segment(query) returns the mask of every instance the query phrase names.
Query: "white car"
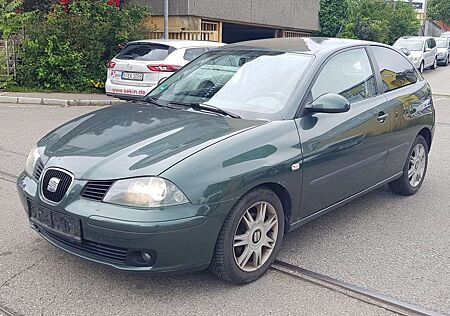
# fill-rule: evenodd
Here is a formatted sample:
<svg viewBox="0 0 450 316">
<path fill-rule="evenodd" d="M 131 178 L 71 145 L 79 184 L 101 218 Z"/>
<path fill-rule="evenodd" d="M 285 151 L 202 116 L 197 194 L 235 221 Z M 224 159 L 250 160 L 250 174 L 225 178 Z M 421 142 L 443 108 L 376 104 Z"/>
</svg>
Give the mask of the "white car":
<svg viewBox="0 0 450 316">
<path fill-rule="evenodd" d="M 127 44 L 118 55 L 108 62 L 107 79 L 105 85 L 106 94 L 115 97 L 126 100 L 138 99 L 144 96 L 154 88 L 161 79 L 168 77 L 180 68 L 192 60 L 211 49 L 225 45 L 221 43 L 204 41 L 170 40 L 159 39 L 161 40 L 148 40 L 134 41 Z"/>
<path fill-rule="evenodd" d="M 438 55 L 437 56 L 438 64 L 444 66 L 448 66 L 450 59 L 450 37 L 438 37 L 440 38 L 435 38 L 435 40 L 437 44 L 437 51 Z"/>
<path fill-rule="evenodd" d="M 393 46 L 397 48 L 402 50 L 408 58 L 415 66 L 422 73 L 424 69 L 429 67 L 433 69 L 437 68 L 437 52 L 436 43 L 435 39 L 431 37 L 421 36 L 407 36 L 400 38 L 395 42 Z"/>
</svg>

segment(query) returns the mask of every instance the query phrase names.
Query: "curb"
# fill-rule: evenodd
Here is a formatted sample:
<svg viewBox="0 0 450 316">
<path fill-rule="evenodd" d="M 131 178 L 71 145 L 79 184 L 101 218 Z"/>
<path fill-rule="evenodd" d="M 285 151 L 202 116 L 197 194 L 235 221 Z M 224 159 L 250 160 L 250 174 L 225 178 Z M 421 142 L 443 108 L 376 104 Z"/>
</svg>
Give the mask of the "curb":
<svg viewBox="0 0 450 316">
<path fill-rule="evenodd" d="M 54 106 L 60 106 L 64 107 L 71 106 L 100 106 L 111 105 L 118 104 L 124 101 L 118 100 L 72 100 L 60 99 L 42 98 L 20 97 L 4 96 L 0 96 L 0 103 L 25 104 L 36 104 Z"/>
</svg>

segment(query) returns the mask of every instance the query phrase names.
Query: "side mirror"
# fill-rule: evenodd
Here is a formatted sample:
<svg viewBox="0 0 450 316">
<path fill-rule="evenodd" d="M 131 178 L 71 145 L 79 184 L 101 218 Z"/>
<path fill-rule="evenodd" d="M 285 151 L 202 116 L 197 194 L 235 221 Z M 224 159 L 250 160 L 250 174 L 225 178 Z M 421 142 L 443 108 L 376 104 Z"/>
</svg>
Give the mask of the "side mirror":
<svg viewBox="0 0 450 316">
<path fill-rule="evenodd" d="M 403 53 L 405 56 L 409 56 L 410 54 L 410 53 L 409 49 L 405 48 L 400 48 L 400 49 Z"/>
<path fill-rule="evenodd" d="M 312 102 L 307 104 L 306 108 L 309 112 L 318 113 L 341 113 L 346 112 L 350 110 L 350 104 L 347 99 L 342 96 L 338 94 L 332 93 L 327 93 L 320 96 Z"/>
</svg>

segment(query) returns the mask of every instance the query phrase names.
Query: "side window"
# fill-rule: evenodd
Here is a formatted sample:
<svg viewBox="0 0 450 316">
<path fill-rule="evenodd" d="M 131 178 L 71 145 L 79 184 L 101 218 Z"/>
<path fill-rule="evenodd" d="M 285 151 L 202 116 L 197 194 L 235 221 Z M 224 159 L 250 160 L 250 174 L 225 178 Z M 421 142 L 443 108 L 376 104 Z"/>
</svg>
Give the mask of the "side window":
<svg viewBox="0 0 450 316">
<path fill-rule="evenodd" d="M 431 44 L 430 48 L 432 48 L 436 47 L 436 42 L 434 38 L 433 38 L 431 39 L 430 40 L 430 44 Z"/>
<path fill-rule="evenodd" d="M 374 76 L 372 70 L 366 51 L 362 48 L 358 48 L 343 52 L 332 57 L 326 64 L 321 71 L 311 90 L 311 96 L 313 100 L 326 93 L 335 93 L 345 97 L 351 103 L 352 103 L 374 96 L 376 92 Z"/>
<path fill-rule="evenodd" d="M 376 46 L 371 47 L 379 68 L 382 81 L 386 91 L 394 90 L 417 82 L 418 78 L 417 72 L 405 57 L 392 49 Z"/>
<path fill-rule="evenodd" d="M 204 49 L 202 48 L 189 48 L 185 51 L 183 59 L 184 58 L 186 60 L 191 61 L 198 57 L 204 53 Z"/>
</svg>

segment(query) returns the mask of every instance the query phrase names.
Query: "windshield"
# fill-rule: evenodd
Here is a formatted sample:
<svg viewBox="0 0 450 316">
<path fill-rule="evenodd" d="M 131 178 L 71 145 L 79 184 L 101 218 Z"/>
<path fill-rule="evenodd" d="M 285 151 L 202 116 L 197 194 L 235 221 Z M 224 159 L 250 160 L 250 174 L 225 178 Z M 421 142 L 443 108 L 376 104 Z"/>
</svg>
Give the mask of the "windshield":
<svg viewBox="0 0 450 316">
<path fill-rule="evenodd" d="M 448 39 L 436 39 L 436 43 L 438 48 L 447 48 L 447 45 Z"/>
<path fill-rule="evenodd" d="M 306 55 L 276 51 L 254 50 L 220 50 L 206 53 L 175 73 L 148 94 L 146 98 L 152 98 L 162 104 L 166 104 L 170 102 L 200 103 L 220 108 L 239 115 L 244 118 L 253 119 L 263 119 L 274 120 L 283 119 L 282 114 L 290 100 L 295 88 L 299 82 L 313 57 Z"/>
<path fill-rule="evenodd" d="M 422 51 L 423 49 L 423 43 L 425 42 L 418 40 L 398 40 L 394 45 L 394 47 L 399 48 L 406 48 L 411 51 Z"/>
</svg>

